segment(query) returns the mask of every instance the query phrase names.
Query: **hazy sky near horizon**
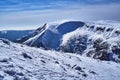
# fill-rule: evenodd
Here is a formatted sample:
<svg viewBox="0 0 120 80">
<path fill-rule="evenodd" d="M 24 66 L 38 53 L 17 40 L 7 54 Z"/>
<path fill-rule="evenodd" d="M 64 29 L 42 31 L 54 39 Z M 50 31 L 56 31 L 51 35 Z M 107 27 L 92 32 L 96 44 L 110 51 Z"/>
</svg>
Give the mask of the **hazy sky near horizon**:
<svg viewBox="0 0 120 80">
<path fill-rule="evenodd" d="M 109 20 L 120 21 L 120 0 L 0 0 L 0 30 L 11 29 L 34 29 L 38 27 L 47 22 L 59 21 L 60 20 L 81 20 L 90 21 L 105 20 Z"/>
</svg>

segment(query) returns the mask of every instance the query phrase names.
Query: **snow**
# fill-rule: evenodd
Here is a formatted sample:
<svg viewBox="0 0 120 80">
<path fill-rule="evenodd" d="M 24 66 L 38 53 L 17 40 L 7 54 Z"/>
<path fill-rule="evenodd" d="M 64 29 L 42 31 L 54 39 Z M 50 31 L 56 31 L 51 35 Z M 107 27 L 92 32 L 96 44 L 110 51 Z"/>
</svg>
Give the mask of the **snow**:
<svg viewBox="0 0 120 80">
<path fill-rule="evenodd" d="M 76 21 L 62 20 L 64 21 L 49 23 L 47 23 L 35 30 L 31 32 L 32 33 L 27 34 L 28 32 L 26 31 L 22 32 L 24 31 L 1 31 L 0 37 L 5 38 L 12 41 L 21 43 L 26 44 L 30 46 L 39 47 L 37 48 L 42 47 L 45 49 L 61 51 L 66 52 L 82 54 L 84 56 L 88 54 L 92 51 L 91 55 L 92 54 L 99 54 L 104 52 L 101 52 L 106 50 L 106 53 L 109 54 L 109 57 L 111 61 L 111 58 L 116 59 L 120 62 L 120 60 L 118 57 L 119 55 L 120 57 L 120 25 L 118 22 L 110 21 L 104 21 L 86 22 Z M 97 40 L 101 40 L 97 46 L 96 46 L 98 49 L 97 49 L 94 47 L 95 43 Z M 114 50 L 113 52 L 113 47 L 116 46 L 117 46 L 116 51 Z M 18 39 L 16 39 L 22 35 L 23 35 L 25 36 L 22 37 Z M 109 49 L 104 49 L 105 43 L 107 48 Z M 98 50 L 102 47 L 102 48 L 99 53 Z M 94 57 L 94 55 L 89 56 L 92 57 Z M 101 55 L 103 54 L 99 55 L 99 56 L 103 56 Z M 110 55 L 112 55 L 112 57 L 111 57 Z M 28 35 L 24 35 L 25 34 L 26 34 Z M 96 57 L 98 58 L 98 56 Z M 116 57 L 114 57 L 115 55 Z"/>
<path fill-rule="evenodd" d="M 45 30 L 43 31 L 45 32 L 42 32 L 35 36 L 25 41 L 24 44 L 26 44 L 32 46 L 36 46 L 41 44 L 44 45 L 45 48 L 49 49 L 53 49 L 58 50 L 59 47 L 61 42 L 61 37 L 62 39 L 63 34 L 65 34 L 72 31 L 78 29 L 76 28 L 81 27 L 85 24 L 83 22 L 77 21 L 68 21 L 66 22 L 62 21 L 61 23 L 55 24 L 48 24 Z"/>
<path fill-rule="evenodd" d="M 84 46 L 87 47 L 82 53 L 83 55 L 87 55 L 90 51 L 96 50 L 94 48 L 94 42 L 99 39 L 102 40 L 100 44 L 105 43 L 107 43 L 109 45 L 108 48 L 109 49 L 105 49 L 109 52 L 107 53 L 108 55 L 110 51 L 111 53 L 112 51 L 112 47 L 114 46 L 118 46 L 118 51 L 117 53 L 113 53 L 116 55 L 114 56 L 119 56 L 115 54 L 119 54 L 120 54 L 120 50 L 119 46 L 120 40 L 120 25 L 117 25 L 117 26 L 111 23 L 110 24 L 106 23 L 108 24 L 96 23 L 86 23 L 84 26 L 70 32 L 63 35 L 61 45 L 63 47 L 63 51 L 71 52 L 77 53 L 81 54 L 81 53 L 75 50 L 75 52 L 74 51 L 75 48 L 76 50 L 76 46 L 77 48 L 81 48 Z M 84 37 L 85 36 L 87 37 L 87 41 L 83 43 L 83 42 L 80 44 L 79 41 L 77 41 L 80 37 Z M 118 59 L 120 62 L 120 59 L 117 57 L 115 58 Z M 79 44 L 77 44 L 78 42 Z M 87 46 L 86 44 L 87 42 Z M 83 46 L 81 46 L 82 44 Z M 97 46 L 99 46 L 98 44 Z M 72 47 L 72 51 L 71 50 Z"/>
<path fill-rule="evenodd" d="M 64 80 L 62 79 L 67 80 L 119 80 L 120 78 L 120 65 L 119 63 L 103 61 L 93 59 L 86 57 L 81 56 L 77 54 L 73 54 L 67 53 L 59 52 L 48 50 L 43 50 L 39 48 L 29 47 L 25 45 L 13 43 L 6 40 L 9 44 L 3 42 L 6 41 L 1 39 L 0 42 L 0 80 Z"/>
<path fill-rule="evenodd" d="M 32 37 L 25 41 L 24 44 L 30 45 L 31 46 L 35 46 L 39 45 L 39 43 L 43 45 L 44 45 L 44 47 L 48 49 L 52 49 L 59 50 L 60 45 L 65 44 L 71 37 L 76 36 L 76 37 L 80 35 L 88 35 L 89 38 L 93 40 L 95 40 L 99 38 L 104 39 L 102 40 L 107 40 L 108 42 L 113 43 L 116 41 L 114 40 L 118 40 L 120 39 L 120 35 L 118 34 L 115 34 L 116 30 L 119 34 L 120 31 L 120 26 L 119 24 L 114 22 L 113 24 L 113 22 L 109 23 L 107 23 L 111 21 L 105 21 L 107 22 L 103 21 L 89 22 L 72 21 L 67 20 L 67 21 L 56 22 L 47 24 L 47 26 L 42 32 L 38 33 L 38 35 Z M 101 31 L 98 29 L 101 29 L 105 31 Z M 113 31 L 106 31 L 108 30 L 112 29 L 111 30 Z M 88 26 L 89 28 L 86 27 Z"/>
<path fill-rule="evenodd" d="M 93 57 L 98 54 L 97 58 L 103 55 L 101 53 L 105 52 L 106 53 L 106 57 L 107 55 L 110 57 L 111 57 L 110 54 L 112 54 L 112 58 L 114 58 L 113 53 L 118 55 L 114 55 L 116 56 L 120 56 L 120 24 L 116 22 L 108 21 L 100 21 L 90 22 L 72 21 L 66 20 L 65 22 L 64 20 L 59 22 L 47 23 L 45 24 L 41 27 L 40 27 L 29 34 L 19 39 L 18 42 L 21 43 L 26 44 L 26 45 L 40 48 L 41 47 L 48 50 L 53 50 L 66 52 L 75 53 L 81 54 L 85 56 L 86 54 L 86 57 L 89 53 L 90 55 L 91 56 L 88 57 Z M 116 51 L 112 49 L 115 46 L 117 46 Z M 98 41 L 97 45 L 94 43 L 97 41 Z M 110 60 L 112 59 L 108 59 L 108 57 L 107 58 L 107 60 Z M 92 55 L 91 54 L 95 54 L 96 55 Z M 118 61 L 120 62 L 120 58 Z M 98 55 L 99 53 L 101 55 Z M 118 57 L 115 58 L 118 59 Z M 94 46 L 96 45 L 96 47 Z"/>
</svg>

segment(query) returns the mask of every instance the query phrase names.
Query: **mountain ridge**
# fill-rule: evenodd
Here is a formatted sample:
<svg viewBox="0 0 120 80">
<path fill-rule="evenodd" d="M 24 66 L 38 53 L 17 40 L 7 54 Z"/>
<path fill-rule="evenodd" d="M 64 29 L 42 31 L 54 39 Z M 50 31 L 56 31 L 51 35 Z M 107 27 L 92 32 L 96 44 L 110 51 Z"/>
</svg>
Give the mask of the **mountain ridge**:
<svg viewBox="0 0 120 80">
<path fill-rule="evenodd" d="M 91 57 L 97 59 L 110 61 L 111 60 L 116 62 L 120 62 L 120 25 L 117 23 L 110 23 L 102 21 L 94 22 L 90 22 L 72 21 L 60 21 L 62 22 L 52 23 L 47 23 L 35 30 L 30 33 L 29 33 L 18 39 L 14 42 L 25 44 L 29 46 L 37 47 L 39 48 L 43 48 L 47 50 L 53 50 L 67 52 L 72 53 L 76 53 L 85 56 Z"/>
<path fill-rule="evenodd" d="M 43 47 L 45 49 L 53 49 L 59 51 L 74 53 L 76 53 L 84 55 L 95 58 L 103 60 L 107 60 L 108 61 L 110 60 L 119 62 L 120 60 L 119 58 L 120 54 L 120 34 L 120 25 L 111 25 L 111 22 L 110 24 L 94 23 L 85 22 L 77 21 L 65 21 L 67 22 L 63 22 L 56 25 L 52 24 L 48 25 L 50 24 L 44 25 L 47 27 L 43 29 L 42 32 L 39 33 L 33 37 L 32 37 L 22 43 L 25 44 L 29 46 L 39 47 Z M 119 56 L 116 58 L 114 58 L 114 56 Z"/>
</svg>

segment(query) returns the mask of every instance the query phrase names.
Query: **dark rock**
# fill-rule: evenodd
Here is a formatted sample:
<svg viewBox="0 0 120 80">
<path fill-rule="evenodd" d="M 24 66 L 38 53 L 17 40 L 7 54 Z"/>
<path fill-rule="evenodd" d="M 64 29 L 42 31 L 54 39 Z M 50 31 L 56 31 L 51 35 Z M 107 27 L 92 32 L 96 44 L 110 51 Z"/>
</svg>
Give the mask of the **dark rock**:
<svg viewBox="0 0 120 80">
<path fill-rule="evenodd" d="M 100 39 L 95 40 L 93 46 L 94 49 L 95 47 L 96 51 L 102 50 L 101 49 L 100 44 L 103 40 L 99 38 Z"/>
<path fill-rule="evenodd" d="M 59 64 L 59 62 L 57 61 L 54 62 L 57 64 Z"/>
<path fill-rule="evenodd" d="M 10 75 L 11 76 L 15 75 L 17 73 L 15 71 L 11 70 L 5 70 L 4 72 Z"/>
<path fill-rule="evenodd" d="M 112 52 L 117 53 L 115 54 L 120 54 L 120 50 L 119 46 L 115 45 L 116 46 L 112 46 Z"/>
<path fill-rule="evenodd" d="M 95 26 L 90 26 L 90 30 L 91 28 L 93 30 Z"/>
<path fill-rule="evenodd" d="M 6 39 L 0 38 L 1 41 L 2 39 L 2 42 L 8 45 L 10 45 L 10 41 Z"/>
<path fill-rule="evenodd" d="M 72 66 L 72 69 L 77 66 L 76 64 Z"/>
<path fill-rule="evenodd" d="M 46 63 L 44 60 L 41 60 L 41 62 Z"/>
<path fill-rule="evenodd" d="M 22 54 L 24 58 L 27 58 L 32 59 L 32 57 L 25 53 Z"/>
<path fill-rule="evenodd" d="M 108 32 L 114 30 L 112 29 L 114 28 L 109 28 L 105 30 Z"/>
<path fill-rule="evenodd" d="M 16 75 L 23 76 L 24 76 L 24 74 L 20 72 L 21 73 L 16 73 Z"/>
<path fill-rule="evenodd" d="M 4 76 L 2 75 L 0 75 L 0 80 L 3 80 L 4 78 Z"/>
<path fill-rule="evenodd" d="M 105 50 L 101 50 L 97 52 L 93 57 L 93 58 L 103 60 L 109 61 L 109 55 L 107 51 Z"/>
<path fill-rule="evenodd" d="M 96 74 L 96 72 L 92 71 L 88 71 L 91 72 L 89 73 Z"/>
<path fill-rule="evenodd" d="M 97 26 L 96 31 L 102 31 L 102 33 L 105 29 L 105 27 L 101 28 L 103 27 L 98 27 Z"/>
<path fill-rule="evenodd" d="M 102 56 L 97 59 L 109 61 L 109 55 L 107 51 L 101 51 Z"/>
<path fill-rule="evenodd" d="M 0 62 L 8 62 L 8 59 L 4 58 L 5 59 L 0 60 Z"/>
<path fill-rule="evenodd" d="M 116 32 L 115 30 L 115 34 L 120 35 L 120 31 L 118 29 Z"/>
<path fill-rule="evenodd" d="M 89 75 L 85 74 L 82 74 L 82 76 L 87 77 Z"/>
<path fill-rule="evenodd" d="M 120 55 L 117 57 L 120 58 Z"/>
<path fill-rule="evenodd" d="M 82 71 L 82 70 L 80 66 L 78 66 L 74 68 L 76 69 L 74 70 Z"/>
<path fill-rule="evenodd" d="M 100 45 L 101 49 L 105 49 L 105 50 L 109 49 L 109 45 L 108 42 L 102 42 Z"/>
</svg>

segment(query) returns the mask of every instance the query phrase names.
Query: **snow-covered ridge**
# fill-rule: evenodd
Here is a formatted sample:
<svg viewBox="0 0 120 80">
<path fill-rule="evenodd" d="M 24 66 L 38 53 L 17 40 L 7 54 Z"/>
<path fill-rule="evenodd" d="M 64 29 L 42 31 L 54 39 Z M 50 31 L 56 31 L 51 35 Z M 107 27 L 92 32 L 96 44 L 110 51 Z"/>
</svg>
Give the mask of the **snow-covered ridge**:
<svg viewBox="0 0 120 80">
<path fill-rule="evenodd" d="M 103 23 L 103 24 L 99 22 L 98 24 L 98 22 L 94 23 L 85 22 L 85 23 L 79 21 L 72 21 L 74 22 L 70 21 L 66 21 L 68 22 L 62 21 L 62 22 L 57 24 L 57 23 L 54 24 L 50 23 L 52 24 L 47 24 L 42 27 L 44 28 L 43 32 L 39 32 L 38 35 L 32 37 L 30 40 L 30 37 L 28 41 L 27 39 L 24 43 L 26 44 L 33 43 L 33 44 L 30 44 L 34 46 L 34 41 L 35 42 L 37 42 L 38 39 L 40 40 L 41 38 L 39 39 L 40 35 L 41 36 L 45 36 L 49 37 L 51 33 L 51 36 L 56 37 L 54 36 L 58 36 L 60 37 L 67 34 L 67 32 L 70 36 L 71 35 L 70 32 L 76 34 L 86 33 L 89 34 L 94 34 L 95 37 L 98 37 L 95 35 L 101 36 L 102 38 L 102 36 L 107 39 L 113 37 L 117 36 L 118 38 L 120 35 L 120 26 L 119 24 L 117 25 L 110 23 L 111 24 L 105 23 Z M 43 45 L 44 44 L 44 40 L 42 40 Z M 61 44 L 59 42 L 59 45 L 57 47 Z M 80 22 L 81 25 L 79 25 Z M 43 27 L 46 26 L 46 28 Z M 40 42 L 39 40 L 38 43 L 39 42 Z M 78 25 L 77 23 L 78 22 Z M 67 23 L 69 24 L 66 24 Z M 82 23 L 84 24 L 81 24 Z M 62 41 L 62 38 L 61 39 Z M 49 42 L 49 39 L 48 40 Z"/>
<path fill-rule="evenodd" d="M 38 47 L 38 48 L 41 47 L 45 49 L 52 50 L 52 49 L 55 50 L 60 51 L 73 53 L 77 53 L 81 55 L 87 56 L 98 59 L 105 60 L 109 61 L 110 60 L 118 62 L 120 62 L 120 24 L 118 23 L 107 21 L 90 22 L 72 21 L 61 21 L 63 22 L 53 23 L 47 23 L 30 33 L 29 34 L 22 37 L 16 40 L 16 42 L 17 42 L 31 46 Z"/>
<path fill-rule="evenodd" d="M 111 41 L 111 38 L 117 38 L 115 37 L 119 38 L 115 40 L 118 40 L 120 37 L 120 25 L 115 26 L 117 25 L 105 24 L 99 23 L 95 24 L 97 23 L 86 23 L 84 26 L 79 28 L 64 35 L 63 36 L 63 44 L 68 41 L 66 40 L 69 40 L 69 38 L 74 36 L 78 37 L 80 35 L 86 35 L 90 36 L 90 38 L 94 40 L 100 38 L 104 38 L 102 39 L 106 40 L 110 39 Z"/>
<path fill-rule="evenodd" d="M 97 60 L 92 59 L 80 56 L 76 54 L 64 53 L 57 52 L 55 51 L 46 51 L 39 48 L 29 47 L 25 45 L 17 44 L 4 39 L 0 39 L 0 80 L 62 80 L 60 79 L 69 80 L 119 80 L 120 78 L 120 64 L 112 62 L 108 62 Z"/>
<path fill-rule="evenodd" d="M 54 24 L 56 25 L 52 24 L 51 25 L 47 24 L 45 29 L 41 30 L 43 31 L 41 32 L 37 35 L 33 36 L 35 37 L 30 38 L 23 43 L 31 46 L 37 46 L 38 47 L 43 46 L 48 49 L 52 49 L 52 48 L 57 50 L 58 49 L 61 42 L 62 36 L 67 33 L 73 31 L 78 28 L 83 26 L 85 24 L 83 22 L 77 21 L 67 21 L 69 22 L 65 22 L 60 24 Z M 44 27 L 45 26 L 41 27 L 44 28 Z"/>
<path fill-rule="evenodd" d="M 20 39 L 18 42 L 20 41 L 21 43 L 26 44 L 30 46 L 38 47 L 42 47 L 45 49 L 53 49 L 59 51 L 74 53 L 76 53 L 91 57 L 103 60 L 109 60 L 118 61 L 119 63 L 120 53 L 120 26 L 118 23 L 117 25 L 114 23 L 98 22 L 90 22 L 72 21 L 63 21 L 60 23 L 55 23 L 45 24 L 41 27 L 34 31 L 30 34 Z M 113 56 L 117 56 L 116 58 Z"/>
</svg>

